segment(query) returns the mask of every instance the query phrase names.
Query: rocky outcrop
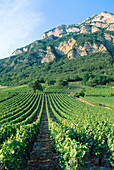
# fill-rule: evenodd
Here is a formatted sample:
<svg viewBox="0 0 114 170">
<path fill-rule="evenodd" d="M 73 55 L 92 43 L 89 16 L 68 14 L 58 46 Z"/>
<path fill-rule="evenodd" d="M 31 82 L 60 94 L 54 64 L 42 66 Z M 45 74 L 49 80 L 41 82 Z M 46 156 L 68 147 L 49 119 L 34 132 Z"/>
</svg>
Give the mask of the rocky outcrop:
<svg viewBox="0 0 114 170">
<path fill-rule="evenodd" d="M 114 23 L 114 14 L 113 14 L 106 12 L 102 12 L 96 15 L 92 15 L 94 16 L 88 18 L 81 23 L 80 22 L 81 25 L 88 24 L 97 26 L 101 27 L 105 27 L 111 23 Z"/>
<path fill-rule="evenodd" d="M 67 41 L 65 41 L 61 42 L 59 46 L 57 47 L 55 47 L 56 52 L 61 55 L 68 55 L 66 56 L 70 59 L 76 58 L 77 56 L 81 56 L 88 55 L 92 53 L 99 53 L 97 52 L 107 53 L 108 51 L 108 49 L 113 50 L 114 38 L 113 36 L 109 34 L 105 34 L 103 43 L 98 43 L 100 44 L 93 42 L 95 43 L 90 43 L 89 41 L 85 42 L 83 46 L 79 45 L 78 47 L 76 40 L 72 38 Z M 56 57 L 53 53 L 51 49 L 51 47 L 47 47 L 47 51 L 46 49 L 44 58 L 41 61 L 41 63 L 53 61 Z"/>
<path fill-rule="evenodd" d="M 78 27 L 77 28 L 75 24 L 73 27 L 67 26 L 68 28 L 66 30 L 67 33 L 75 32 L 79 32 L 80 30 Z"/>
<path fill-rule="evenodd" d="M 82 26 L 80 29 L 80 33 L 92 33 L 100 30 L 98 27 L 89 25 L 85 25 L 87 26 Z"/>
<path fill-rule="evenodd" d="M 55 56 L 52 52 L 52 51 L 51 47 L 47 47 L 47 49 L 45 53 L 46 54 L 41 61 L 41 63 L 53 61 L 55 58 Z"/>
<path fill-rule="evenodd" d="M 57 53 L 61 55 L 65 55 L 66 54 L 71 50 L 73 46 L 76 42 L 77 41 L 72 38 L 67 41 L 61 42 L 59 46 L 57 47 L 55 47 Z"/>
<path fill-rule="evenodd" d="M 108 31 L 114 31 L 114 23 L 110 24 L 107 28 Z"/>
<path fill-rule="evenodd" d="M 36 41 L 35 40 L 34 44 L 30 44 L 29 46 L 18 49 L 13 52 L 10 56 L 10 57 L 13 56 L 21 54 L 24 52 L 32 51 L 30 50 L 36 45 L 38 45 L 38 42 Z"/>
<path fill-rule="evenodd" d="M 73 59 L 77 57 L 78 56 L 80 56 L 79 52 L 77 51 L 79 50 L 74 49 L 76 50 L 72 49 L 74 50 L 69 51 L 67 55 L 67 56 L 69 59 Z"/>
<path fill-rule="evenodd" d="M 82 56 L 87 55 L 93 53 L 101 52 L 104 53 L 109 52 L 114 55 L 113 48 L 114 42 L 114 38 L 113 33 L 109 33 L 106 31 L 114 31 L 114 15 L 110 13 L 104 12 L 102 12 L 98 14 L 88 18 L 84 21 L 78 24 L 66 25 L 60 25 L 53 29 L 49 31 L 42 34 L 41 39 L 36 41 L 25 47 L 15 50 L 11 55 L 8 61 L 10 60 L 10 66 L 12 67 L 16 65 L 14 64 L 19 62 L 23 63 L 32 62 L 34 59 L 36 63 L 37 62 L 41 63 L 53 61 L 59 54 L 60 57 L 65 55 L 70 59 L 76 58 L 78 56 Z M 92 35 L 90 36 L 87 34 L 91 34 L 98 31 L 100 32 L 101 30 L 104 32 L 99 34 L 95 40 L 93 40 Z M 27 56 L 18 59 L 18 56 L 16 62 L 11 61 L 18 55 L 23 56 Z M 82 35 L 82 38 L 85 33 L 88 37 L 84 39 L 84 40 L 80 38 Z M 64 38 L 60 38 L 58 37 L 63 37 L 64 35 Z M 106 28 L 104 29 L 102 30 L 102 28 Z M 95 33 L 94 36 L 96 36 Z M 103 31 L 106 30 L 105 32 Z M 78 38 L 79 35 L 79 40 Z M 57 46 L 56 44 L 57 41 Z"/>
<path fill-rule="evenodd" d="M 66 32 L 66 28 L 65 30 L 66 25 L 61 25 L 59 26 L 58 26 L 55 28 L 49 31 L 44 33 L 45 34 L 42 34 L 40 39 L 43 39 L 48 37 L 52 35 L 57 36 L 55 37 L 59 37 L 62 35 L 60 34 L 65 34 Z"/>
<path fill-rule="evenodd" d="M 28 50 L 28 48 L 27 47 L 23 47 L 25 48 L 18 49 L 11 54 L 10 56 L 13 56 L 18 55 L 24 52 L 27 52 Z"/>
<path fill-rule="evenodd" d="M 13 52 L 10 56 L 14 56 L 22 53 L 23 51 L 24 50 L 17 49 L 17 50 Z"/>
<path fill-rule="evenodd" d="M 97 16 L 96 14 L 92 20 L 92 22 L 102 22 L 107 24 L 114 23 L 114 15 L 110 13 L 106 12 L 103 12 L 99 13 Z"/>
<path fill-rule="evenodd" d="M 48 52 L 50 53 L 47 53 L 45 57 L 41 60 L 41 63 L 53 61 L 55 57 L 55 56 L 52 52 Z"/>
<path fill-rule="evenodd" d="M 114 36 L 110 34 L 105 33 L 103 39 L 104 37 L 104 43 L 107 48 L 108 52 L 109 51 L 114 55 L 113 47 L 114 45 Z"/>
<path fill-rule="evenodd" d="M 105 46 L 102 44 L 99 46 L 98 45 L 94 43 L 94 44 L 89 43 L 91 42 L 86 42 L 84 45 L 84 46 L 75 47 L 74 49 L 69 51 L 67 55 L 68 58 L 71 59 L 78 57 L 76 56 L 81 56 L 88 55 L 92 53 L 95 53 L 100 52 L 104 53 L 108 52 Z"/>
<path fill-rule="evenodd" d="M 84 21 L 82 23 L 71 25 L 62 25 L 58 26 L 52 30 L 49 31 L 43 34 L 42 35 L 40 39 L 48 38 L 49 36 L 53 35 L 57 37 L 61 37 L 65 35 L 68 35 L 70 33 L 74 33 L 72 32 L 79 33 L 92 33 L 98 31 L 103 28 L 107 28 L 107 30 L 112 31 L 114 30 L 114 15 L 110 13 L 106 12 L 102 12 L 98 14 L 88 18 Z"/>
</svg>

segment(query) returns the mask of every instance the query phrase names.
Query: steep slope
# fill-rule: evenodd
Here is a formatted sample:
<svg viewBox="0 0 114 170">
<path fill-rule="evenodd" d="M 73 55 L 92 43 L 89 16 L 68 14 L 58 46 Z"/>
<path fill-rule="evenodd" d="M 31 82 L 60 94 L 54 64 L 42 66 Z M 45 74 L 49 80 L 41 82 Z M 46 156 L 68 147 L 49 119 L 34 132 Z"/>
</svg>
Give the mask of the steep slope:
<svg viewBox="0 0 114 170">
<path fill-rule="evenodd" d="M 43 35 L 42 33 L 41 39 L 47 38 L 48 37 L 52 35 L 56 36 L 57 37 L 62 37 L 64 35 L 69 35 L 67 34 L 72 33 L 74 32 L 78 34 L 81 33 L 91 33 L 101 30 L 103 28 L 107 29 L 105 30 L 113 31 L 114 29 L 114 15 L 110 13 L 106 12 L 102 12 L 98 14 L 88 18 L 84 21 L 82 23 L 69 25 L 62 25 L 58 26 L 55 28 L 49 31 L 44 33 Z"/>
<path fill-rule="evenodd" d="M 24 47 L 18 49 L 13 52 L 10 57 L 2 60 L 0 60 L 0 84 L 6 85 L 11 84 L 16 84 L 21 83 L 19 84 L 27 83 L 37 77 L 41 79 L 45 79 L 45 73 L 49 77 L 53 77 L 52 75 L 54 72 L 54 78 L 61 75 L 64 75 L 64 73 L 74 75 L 81 74 L 88 71 L 92 73 L 105 74 L 112 76 L 113 74 L 113 70 L 114 57 L 113 59 L 114 51 L 114 15 L 106 12 L 102 12 L 98 14 L 88 18 L 84 21 L 82 23 L 70 25 L 61 25 L 45 33 L 41 37 L 41 39 L 34 42 Z M 89 69 L 84 69 L 86 64 L 82 62 L 78 62 L 78 60 L 81 61 L 83 60 L 90 64 Z M 73 61 L 77 66 L 72 66 L 77 70 L 73 72 L 73 71 L 70 65 Z M 92 69 L 93 65 L 92 59 L 99 68 L 95 69 Z M 90 62 L 90 58 L 88 55 L 92 57 Z M 62 63 L 65 63 L 63 68 Z M 56 68 L 56 71 L 54 67 L 53 69 L 54 64 Z M 70 62 L 71 58 L 74 60 Z M 77 68 L 84 68 L 79 70 Z M 108 67 L 105 66 L 106 62 Z M 101 63 L 101 68 L 100 66 Z"/>
<path fill-rule="evenodd" d="M 55 82 L 57 78 L 60 78 L 74 81 L 75 80 L 80 80 L 81 77 L 83 77 L 83 74 L 88 73 L 103 75 L 109 76 L 113 78 L 114 76 L 114 58 L 108 53 L 102 54 L 104 53 L 96 53 L 85 56 L 79 56 L 71 60 L 70 61 L 67 57 L 63 57 L 56 61 L 55 60 L 51 62 L 43 63 L 32 62 L 24 63 L 18 63 L 15 68 L 13 65 L 12 67 L 10 66 L 5 67 L 0 74 L 0 84 L 3 85 L 16 85 L 28 83 L 36 79 L 38 79 L 42 82 L 47 81 L 47 79 L 54 80 Z"/>
<path fill-rule="evenodd" d="M 89 34 L 89 33 L 84 34 L 84 33 L 78 35 L 74 33 L 71 34 L 73 35 L 66 35 L 60 38 L 50 39 L 51 38 L 40 40 L 39 40 L 23 48 L 21 48 L 17 50 L 9 57 L 7 61 L 8 65 L 10 62 L 10 66 L 16 66 L 16 64 L 20 62 L 23 63 L 33 62 L 34 61 L 40 63 L 49 62 L 54 60 L 55 59 L 61 58 L 61 57 L 66 55 L 69 59 L 75 58 L 78 56 L 82 56 L 87 55 L 93 53 L 100 52 L 105 53 L 109 52 L 112 56 L 114 53 L 113 47 L 114 43 L 114 32 L 112 31 L 105 31 L 101 30 L 103 31 L 98 31 L 94 33 Z M 14 59 L 12 62 L 12 58 Z M 15 59 L 15 63 L 14 61 Z"/>
<path fill-rule="evenodd" d="M 42 63 L 45 62 L 49 62 L 55 59 L 57 57 L 56 56 L 53 52 L 52 47 L 52 45 L 57 54 L 62 55 L 66 55 L 69 51 L 71 55 L 70 49 L 71 50 L 75 45 L 75 51 L 77 52 L 72 51 L 73 54 L 72 57 L 69 57 L 69 53 L 67 58 L 72 58 L 78 56 L 88 55 L 88 54 L 96 52 L 105 52 L 109 51 L 109 52 L 113 53 L 114 36 L 112 31 L 114 31 L 114 15 L 110 13 L 106 12 L 102 12 L 98 14 L 88 18 L 84 21 L 82 23 L 70 25 L 61 25 L 56 27 L 49 31 L 44 33 L 41 37 L 41 40 L 35 42 L 25 47 L 18 49 L 11 54 L 11 56 L 13 56 L 25 53 L 32 54 L 34 52 L 36 57 L 38 57 L 37 60 Z M 96 33 L 96 32 L 100 32 L 99 34 L 102 34 L 99 36 L 98 33 L 96 38 L 96 35 L 91 33 Z M 81 44 L 80 46 L 79 41 L 83 41 L 83 45 Z M 93 43 L 93 39 L 94 37 L 94 41 L 98 41 Z M 89 40 L 87 39 L 89 36 Z M 105 33 L 105 34 L 102 33 L 106 32 Z M 28 61 L 27 58 L 26 61 Z M 84 41 L 83 39 L 84 36 Z M 56 45 L 57 42 L 57 47 Z"/>
</svg>

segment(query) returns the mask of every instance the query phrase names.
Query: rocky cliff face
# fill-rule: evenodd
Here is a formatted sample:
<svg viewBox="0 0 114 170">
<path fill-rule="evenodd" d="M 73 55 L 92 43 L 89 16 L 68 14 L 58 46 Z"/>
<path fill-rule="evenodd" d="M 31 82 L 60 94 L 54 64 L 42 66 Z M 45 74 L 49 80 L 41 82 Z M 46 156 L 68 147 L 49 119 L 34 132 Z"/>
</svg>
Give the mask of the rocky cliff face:
<svg viewBox="0 0 114 170">
<path fill-rule="evenodd" d="M 66 25 L 62 25 L 58 26 L 52 30 L 49 31 L 43 34 L 42 34 L 40 39 L 43 39 L 49 37 L 49 36 L 54 35 L 56 37 L 63 37 L 61 36 L 66 35 L 72 32 L 79 32 L 80 30 L 78 26 L 79 25 L 74 24 L 73 26 L 71 25 L 72 26 Z"/>
<path fill-rule="evenodd" d="M 71 25 L 62 25 L 58 26 L 52 30 L 49 31 L 43 34 L 42 33 L 41 39 L 47 38 L 48 37 L 52 35 L 56 36 L 57 37 L 62 37 L 64 35 L 68 35 L 70 33 L 74 33 L 72 32 L 79 33 L 91 33 L 101 30 L 102 28 L 106 28 L 107 30 L 112 31 L 114 30 L 114 15 L 110 13 L 106 12 L 102 12 L 98 14 L 88 18 L 84 21 L 82 23 Z"/>
<path fill-rule="evenodd" d="M 100 52 L 104 53 L 108 52 L 105 46 L 102 44 L 99 46 L 98 45 L 94 43 L 94 44 L 89 43 L 91 42 L 87 42 L 83 45 L 85 46 L 80 46 L 75 48 L 68 52 L 67 57 L 70 59 L 76 58 L 77 56 L 81 56 L 88 55 L 92 53 L 95 53 Z"/>
<path fill-rule="evenodd" d="M 59 53 L 61 55 L 65 55 L 66 54 L 71 50 L 73 46 L 76 42 L 76 40 L 72 38 L 67 41 L 61 42 L 58 47 L 55 47 L 55 48 L 58 54 Z"/>
<path fill-rule="evenodd" d="M 61 55 L 63 56 L 65 55 L 70 59 L 76 58 L 77 56 L 81 56 L 88 55 L 92 53 L 97 53 L 99 52 L 106 53 L 110 51 L 114 52 L 113 51 L 114 37 L 114 36 L 108 34 L 104 34 L 103 40 L 102 43 L 98 43 L 100 44 L 94 42 L 94 43 L 89 42 L 85 42 L 83 46 L 81 45 L 78 46 L 78 45 L 75 39 L 72 38 L 67 41 L 61 42 L 59 46 L 57 47 L 55 47 L 56 52 Z M 46 62 L 53 61 L 56 57 L 51 51 L 47 50 L 46 56 L 41 60 L 41 63 Z"/>
<path fill-rule="evenodd" d="M 56 57 L 55 56 L 52 52 L 52 50 L 50 46 L 48 47 L 47 48 L 45 57 L 43 57 L 43 60 L 42 58 L 41 63 L 53 61 Z"/>
<path fill-rule="evenodd" d="M 107 32 L 110 31 L 114 31 L 114 15 L 110 13 L 104 12 L 102 12 L 98 14 L 88 18 L 84 21 L 82 23 L 70 25 L 61 25 L 43 34 L 42 35 L 40 40 L 36 41 L 25 47 L 18 49 L 12 53 L 10 57 L 21 56 L 27 56 L 23 59 L 17 59 L 16 62 L 22 62 L 26 63 L 29 61 L 33 61 L 35 57 L 36 61 L 41 63 L 53 61 L 57 56 L 57 55 L 61 56 L 65 56 L 65 55 L 70 59 L 76 58 L 77 56 L 81 56 L 88 55 L 88 54 L 100 52 L 105 53 L 110 52 L 113 56 L 114 54 L 113 48 L 114 44 L 114 36 L 113 32 Z M 84 38 L 83 36 L 81 40 L 81 38 L 78 36 L 86 34 L 84 35 L 92 35 L 87 39 L 83 40 Z M 99 32 L 101 31 L 100 36 L 97 36 L 94 42 L 92 38 L 96 36 L 94 33 Z M 16 65 L 15 64 L 12 60 L 12 63 L 9 64 L 12 66 Z M 84 42 L 82 43 L 80 45 L 80 42 Z M 50 41 L 50 45 L 48 45 L 49 43 Z"/>
</svg>

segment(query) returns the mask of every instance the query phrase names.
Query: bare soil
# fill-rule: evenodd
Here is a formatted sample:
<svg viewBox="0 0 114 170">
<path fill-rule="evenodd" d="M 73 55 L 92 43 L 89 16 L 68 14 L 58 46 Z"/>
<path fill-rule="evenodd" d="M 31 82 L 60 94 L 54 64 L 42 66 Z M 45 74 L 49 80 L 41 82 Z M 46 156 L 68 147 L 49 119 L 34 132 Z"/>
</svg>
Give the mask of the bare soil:
<svg viewBox="0 0 114 170">
<path fill-rule="evenodd" d="M 5 88 L 9 87 L 8 86 L 4 86 L 0 85 L 0 89 Z"/>
<path fill-rule="evenodd" d="M 38 136 L 37 139 L 37 140 L 34 145 L 32 152 L 30 154 L 30 160 L 28 161 L 26 170 L 59 170 L 59 158 L 55 151 L 54 150 L 52 144 L 52 138 L 51 140 L 50 135 L 48 131 L 49 131 L 48 128 L 48 123 L 46 111 L 45 103 L 44 101 L 44 105 L 41 121 L 41 123 Z"/>
<path fill-rule="evenodd" d="M 86 101 L 80 98 L 76 98 L 69 95 L 69 96 L 75 100 L 77 99 L 78 100 L 92 106 L 96 106 L 94 105 L 93 104 Z M 101 105 L 98 106 L 108 109 L 112 109 L 111 110 L 113 109 L 108 107 Z"/>
<path fill-rule="evenodd" d="M 94 106 L 96 106 L 80 98 L 76 98 L 76 99 L 89 105 Z"/>
</svg>

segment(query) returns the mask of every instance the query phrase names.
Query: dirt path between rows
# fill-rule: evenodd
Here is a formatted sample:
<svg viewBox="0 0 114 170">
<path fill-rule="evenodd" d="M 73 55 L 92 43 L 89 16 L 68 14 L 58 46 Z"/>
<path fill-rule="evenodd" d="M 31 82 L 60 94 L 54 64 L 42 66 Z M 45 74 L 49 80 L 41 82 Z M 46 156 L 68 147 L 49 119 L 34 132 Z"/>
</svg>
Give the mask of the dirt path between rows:
<svg viewBox="0 0 114 170">
<path fill-rule="evenodd" d="M 76 99 L 89 105 L 94 106 L 96 106 L 80 98 L 76 98 Z"/>
<path fill-rule="evenodd" d="M 94 106 L 96 106 L 80 98 L 76 98 L 69 95 L 68 96 L 74 99 L 75 101 L 76 99 L 89 105 Z"/>
<path fill-rule="evenodd" d="M 77 99 L 78 100 L 92 106 L 96 106 L 94 105 L 93 104 L 86 101 L 80 98 L 76 98 L 69 95 L 69 97 L 73 98 L 75 101 Z M 111 110 L 113 109 L 108 107 L 101 105 L 98 106 L 108 109 L 112 109 Z"/>
<path fill-rule="evenodd" d="M 106 106 L 101 105 L 100 103 L 99 106 L 104 108 L 113 110 L 113 109 Z"/>
<path fill-rule="evenodd" d="M 8 86 L 4 86 L 0 85 L 0 89 L 5 88 L 9 87 Z"/>
<path fill-rule="evenodd" d="M 77 98 L 78 100 L 83 102 L 89 105 L 94 106 L 96 106 L 80 98 Z M 111 109 L 112 111 L 112 109 L 106 106 L 100 105 L 99 106 L 107 109 Z"/>
<path fill-rule="evenodd" d="M 41 121 L 41 123 L 38 136 L 36 141 L 33 147 L 33 151 L 30 154 L 30 160 L 28 161 L 26 170 L 56 170 L 54 169 L 59 170 L 59 158 L 55 152 L 53 150 L 52 141 L 50 137 L 50 135 L 48 131 L 48 123 L 46 111 L 45 103 L 44 101 L 44 105 Z"/>
</svg>

